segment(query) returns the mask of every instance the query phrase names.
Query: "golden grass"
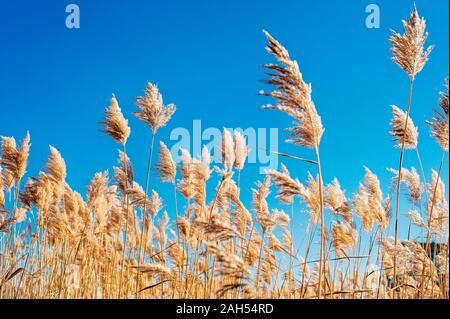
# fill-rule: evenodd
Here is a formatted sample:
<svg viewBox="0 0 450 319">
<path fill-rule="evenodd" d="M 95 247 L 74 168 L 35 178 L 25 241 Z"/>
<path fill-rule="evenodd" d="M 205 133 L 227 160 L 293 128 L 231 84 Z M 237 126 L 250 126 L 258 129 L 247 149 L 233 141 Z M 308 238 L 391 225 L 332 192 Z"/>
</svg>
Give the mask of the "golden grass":
<svg viewBox="0 0 450 319">
<path fill-rule="evenodd" d="M 155 141 L 158 130 L 167 124 L 177 108 L 172 104 L 165 105 L 157 87 L 148 82 L 143 96 L 135 100 L 139 110 L 133 114 L 149 126 L 151 133 L 145 187 L 135 182 L 135 171 L 125 149 L 131 130 L 114 95 L 101 123 L 104 132 L 122 146 L 111 177 L 107 171 L 96 173 L 88 186 L 85 199 L 67 184 L 65 160 L 53 146 L 43 171 L 23 183 L 30 149 L 30 134 L 18 145 L 13 137 L 2 137 L 0 168 L 0 298 L 335 298 L 448 298 L 448 205 L 441 173 L 448 146 L 448 81 L 439 101 L 439 109 L 428 123 L 432 135 L 443 149 L 441 164 L 427 181 L 418 150 L 418 131 L 410 117 L 413 81 L 426 64 L 432 49 L 422 50 L 426 39 L 425 24 L 415 7 L 402 35 L 392 32 L 393 59 L 408 75 L 411 85 L 407 113 L 394 105 L 390 132 L 401 155 L 398 170 L 389 169 L 394 175 L 391 187 L 395 189 L 395 237 L 388 237 L 388 228 L 392 219 L 391 198 L 384 194 L 378 178 L 368 167 L 356 193 L 348 199 L 337 178 L 325 185 L 321 172 L 320 145 L 324 131 L 321 119 L 312 98 L 311 85 L 306 83 L 296 61 L 291 59 L 287 50 L 267 32 L 268 51 L 280 63 L 264 65 L 269 77 L 266 82 L 274 87 L 273 92 L 260 92 L 276 102 L 263 108 L 281 111 L 295 119 L 287 142 L 314 150 L 316 159 L 305 159 L 282 153 L 277 154 L 308 163 L 314 171 L 304 183 L 292 176 L 284 164 L 280 171 L 272 170 L 252 190 L 253 205 L 247 208 L 240 196 L 250 182 L 239 179 L 249 153 L 243 134 L 224 130 L 221 144 L 222 166 L 211 168 L 211 156 L 206 146 L 198 160 L 181 148 L 182 160 L 177 166 L 166 144 L 160 141 L 158 162 L 155 167 L 161 182 L 173 184 L 173 198 L 162 198 L 149 182 Z M 410 237 L 399 239 L 398 226 L 400 212 L 407 216 L 411 225 L 415 225 L 426 241 L 420 244 Z M 294 199 L 301 201 L 310 217 L 306 229 L 294 230 Z M 419 160 L 421 176 L 414 167 L 403 168 L 404 151 L 415 148 Z M 269 198 L 273 189 L 279 202 L 292 207 L 292 215 L 270 207 Z M 412 209 L 399 209 L 401 184 L 405 185 L 405 191 Z M 209 181 L 213 174 L 219 175 L 219 182 L 214 190 Z M 168 212 L 177 217 L 171 228 Z M 332 220 L 327 226 L 324 215 L 330 214 Z M 302 240 L 293 237 L 293 232 L 300 233 Z M 317 257 L 313 248 L 316 243 L 319 247 Z"/>
</svg>

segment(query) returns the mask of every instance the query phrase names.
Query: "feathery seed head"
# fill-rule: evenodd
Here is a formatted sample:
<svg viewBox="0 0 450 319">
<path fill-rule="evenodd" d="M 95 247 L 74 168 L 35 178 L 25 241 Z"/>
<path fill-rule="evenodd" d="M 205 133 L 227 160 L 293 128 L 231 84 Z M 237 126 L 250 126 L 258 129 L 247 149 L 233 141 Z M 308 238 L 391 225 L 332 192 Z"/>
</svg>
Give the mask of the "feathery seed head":
<svg viewBox="0 0 450 319">
<path fill-rule="evenodd" d="M 233 138 L 232 134 L 226 129 L 223 130 L 221 147 L 222 157 L 222 162 L 225 167 L 226 170 L 232 170 L 233 167 L 235 163 L 235 150 Z"/>
<path fill-rule="evenodd" d="M 163 205 L 162 200 L 158 193 L 154 190 L 152 190 L 152 193 L 150 197 L 150 205 L 148 208 L 152 216 L 156 216 L 160 210 L 161 210 Z"/>
<path fill-rule="evenodd" d="M 161 181 L 174 183 L 175 182 L 176 172 L 176 165 L 168 148 L 162 141 L 160 141 L 160 145 L 159 160 L 157 165 L 156 168 L 159 173 L 159 174 Z"/>
<path fill-rule="evenodd" d="M 411 170 L 405 169 L 407 168 L 402 168 L 402 172 L 401 176 L 402 178 L 401 182 L 403 182 L 406 184 L 408 191 L 408 199 L 414 204 L 419 204 L 421 200 L 423 189 L 420 179 L 420 177 L 416 169 L 412 166 Z M 398 179 L 398 170 L 393 169 L 389 168 L 388 171 L 394 174 L 393 182 L 396 183 Z"/>
<path fill-rule="evenodd" d="M 426 23 L 425 19 L 420 17 L 415 6 L 408 21 L 403 21 L 403 25 L 405 30 L 404 34 L 402 35 L 392 30 L 392 34 L 389 40 L 392 46 L 391 51 L 393 54 L 392 60 L 404 70 L 413 81 L 415 76 L 422 70 L 428 60 L 430 54 L 433 49 L 433 46 L 428 47 L 424 52 L 424 45 L 429 33 L 425 32 L 426 27 Z"/>
<path fill-rule="evenodd" d="M 132 205 L 141 209 L 145 206 L 145 207 L 149 207 L 151 205 L 150 201 L 145 193 L 143 189 L 139 184 L 134 181 L 133 182 L 127 191 L 127 194 L 131 204 Z"/>
<path fill-rule="evenodd" d="M 415 210 L 412 210 L 407 213 L 408 218 L 412 224 L 422 228 L 426 227 L 421 215 Z"/>
<path fill-rule="evenodd" d="M 321 119 L 312 100 L 312 88 L 310 84 L 306 84 L 300 71 L 296 61 L 291 60 L 287 50 L 276 40 L 270 34 L 265 32 L 268 42 L 267 51 L 275 57 L 281 65 L 268 64 L 264 66 L 268 71 L 269 80 L 264 82 L 275 86 L 275 90 L 271 92 L 261 92 L 262 95 L 270 96 L 276 100 L 276 105 L 267 105 L 262 108 L 282 111 L 295 119 L 294 127 L 289 128 L 291 138 L 287 142 L 310 148 L 314 148 L 319 145 L 324 131 Z"/>
<path fill-rule="evenodd" d="M 18 180 L 19 180 L 25 175 L 26 171 L 27 163 L 31 144 L 30 143 L 30 135 L 28 131 L 18 150 L 18 157 L 17 161 L 18 171 Z"/>
<path fill-rule="evenodd" d="M 66 177 L 66 164 L 63 158 L 58 150 L 54 147 L 50 145 L 50 154 L 46 163 L 45 168 L 48 173 L 48 175 L 52 181 L 58 185 L 63 185 Z"/>
<path fill-rule="evenodd" d="M 305 192 L 305 188 L 302 183 L 297 180 L 291 178 L 288 170 L 284 164 L 282 164 L 282 168 L 281 172 L 273 170 L 268 170 L 267 173 L 271 178 L 275 185 L 278 189 L 278 193 L 277 198 L 283 203 L 287 204 L 291 204 L 295 196 L 302 196 Z"/>
<path fill-rule="evenodd" d="M 418 140 L 418 128 L 414 126 L 412 119 L 408 115 L 408 120 L 405 132 L 406 113 L 393 104 L 392 109 L 393 117 L 390 123 L 391 125 L 391 129 L 390 133 L 394 138 L 397 148 L 402 148 L 403 140 L 405 138 L 405 149 L 413 149 L 417 148 Z"/>
<path fill-rule="evenodd" d="M 12 137 L 2 137 L 2 146 L 0 159 L 0 163 L 3 168 L 2 174 L 3 186 L 8 190 L 11 188 L 14 182 L 18 184 L 22 178 L 25 174 L 26 170 L 30 147 L 30 136 L 28 132 L 19 147 L 17 147 L 15 139 Z"/>
<path fill-rule="evenodd" d="M 449 148 L 449 88 L 449 80 L 450 79 L 446 78 L 445 92 L 441 92 L 440 95 L 439 104 L 440 110 L 434 110 L 435 116 L 431 120 L 425 122 L 431 127 L 431 134 L 437 141 L 443 150 L 448 152 Z"/>
<path fill-rule="evenodd" d="M 243 134 L 238 131 L 234 131 L 234 146 L 235 160 L 234 167 L 238 170 L 242 170 L 244 166 L 248 153 L 248 151 L 245 138 Z"/>
<path fill-rule="evenodd" d="M 134 171 L 130 160 L 128 156 L 123 152 L 119 150 L 119 154 L 118 163 L 121 165 L 118 167 L 113 167 L 114 173 L 113 177 L 115 181 L 117 186 L 122 193 L 125 194 L 129 186 L 133 183 L 134 179 Z"/>
<path fill-rule="evenodd" d="M 334 178 L 333 182 L 326 187 L 324 197 L 324 203 L 331 209 L 334 214 L 341 215 L 346 221 L 350 226 L 352 223 L 352 213 L 348 202 L 337 178 Z"/>
<path fill-rule="evenodd" d="M 267 200 L 266 200 L 269 194 L 270 194 L 270 190 L 271 180 L 269 175 L 267 175 L 263 182 L 258 181 L 256 189 L 252 189 L 253 197 L 253 208 L 258 215 L 262 215 L 265 216 L 269 215 L 269 210 Z"/>
<path fill-rule="evenodd" d="M 385 206 L 389 201 L 383 202 L 383 197 L 379 181 L 376 175 L 370 171 L 366 166 L 365 169 L 366 172 L 363 181 L 353 199 L 353 204 L 356 214 L 361 218 L 363 226 L 367 231 L 371 230 L 375 221 L 382 227 L 386 228 L 388 224 L 390 215 Z"/>
<path fill-rule="evenodd" d="M 113 97 L 111 98 L 109 108 L 105 109 L 106 116 L 103 122 L 100 123 L 103 125 L 103 131 L 111 137 L 118 143 L 125 144 L 131 132 L 128 122 L 123 115 L 117 100 L 113 94 Z"/>
<path fill-rule="evenodd" d="M 353 247 L 356 243 L 357 239 L 357 231 L 354 229 L 347 223 L 333 222 L 332 225 L 332 242 L 336 250 L 336 253 L 339 259 L 346 256 L 345 249 L 349 249 Z"/>
<path fill-rule="evenodd" d="M 132 113 L 137 117 L 149 125 L 153 133 L 156 133 L 158 129 L 165 126 L 175 112 L 177 107 L 173 104 L 164 105 L 162 96 L 159 91 L 156 85 L 148 82 L 144 92 L 144 96 L 136 98 L 136 104 L 139 108 L 139 111 Z"/>
</svg>

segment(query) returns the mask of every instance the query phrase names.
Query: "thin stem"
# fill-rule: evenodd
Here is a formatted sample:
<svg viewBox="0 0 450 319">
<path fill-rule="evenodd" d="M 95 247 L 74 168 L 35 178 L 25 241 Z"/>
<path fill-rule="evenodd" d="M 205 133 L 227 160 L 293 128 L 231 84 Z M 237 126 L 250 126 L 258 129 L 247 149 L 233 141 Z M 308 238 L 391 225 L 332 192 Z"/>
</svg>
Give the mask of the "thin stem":
<svg viewBox="0 0 450 319">
<path fill-rule="evenodd" d="M 425 193 L 425 201 L 426 211 L 428 211 L 428 194 L 425 189 L 426 189 L 427 182 L 426 184 L 426 178 L 422 162 L 420 154 L 418 147 L 415 148 L 415 149 L 418 161 L 422 176 Z"/>
<path fill-rule="evenodd" d="M 312 160 L 299 157 L 285 153 L 283 153 L 275 151 L 268 150 L 264 148 L 260 147 L 258 148 L 265 151 L 269 151 L 271 153 L 281 156 L 289 158 L 294 159 L 308 163 L 317 165 L 318 164 L 317 161 Z"/>
<path fill-rule="evenodd" d="M 443 290 L 443 298 L 447 298 L 448 300 L 448 292 L 449 294 L 448 283 L 449 285 L 447 278 L 448 278 L 448 274 L 447 276 L 449 270 L 448 268 L 449 264 L 448 259 L 449 261 L 449 248 L 450 240 L 448 237 L 447 242 L 446 261 L 445 265 L 445 269 L 443 277 L 444 282 L 442 286 Z"/>
<path fill-rule="evenodd" d="M 173 187 L 174 201 L 176 217 L 176 229 L 177 237 L 178 247 L 181 248 L 181 244 L 179 230 L 178 224 L 179 220 L 178 206 L 177 199 L 177 189 L 175 179 L 173 182 Z M 181 280 L 182 274 L 181 276 L 182 269 L 180 266 L 178 270 L 179 274 L 179 282 L 181 282 Z"/>
<path fill-rule="evenodd" d="M 225 176 L 222 176 L 222 178 L 220 182 L 217 190 L 213 201 L 211 205 L 209 216 L 209 221 L 211 221 L 211 218 L 214 210 L 215 204 L 217 200 L 219 194 L 222 186 L 226 178 Z"/>
<path fill-rule="evenodd" d="M 125 259 L 127 242 L 128 227 L 129 215 L 129 203 L 127 193 L 126 191 L 128 187 L 128 171 L 127 173 L 128 166 L 126 162 L 127 155 L 126 150 L 126 143 L 124 143 L 123 146 L 124 158 L 124 162 L 123 164 L 125 168 L 125 177 L 126 177 L 124 194 L 124 201 L 123 203 L 125 207 L 126 212 L 125 215 L 126 215 L 124 239 L 123 249 L 122 253 L 121 268 L 119 283 L 119 291 L 118 295 L 120 299 L 121 297 L 122 285 L 123 275 L 123 271 Z"/>
<path fill-rule="evenodd" d="M 262 254 L 264 243 L 265 231 L 263 231 L 262 234 L 261 243 L 259 251 L 258 262 L 256 278 L 255 287 L 256 291 L 259 291 L 259 284 L 260 268 L 261 264 Z"/>
<path fill-rule="evenodd" d="M 314 224 L 315 225 L 311 227 L 309 236 L 308 237 L 308 241 L 305 254 L 305 258 L 304 260 L 302 273 L 301 286 L 301 292 L 300 297 L 302 298 L 304 297 L 304 293 L 306 293 L 306 289 L 304 290 L 303 291 L 304 286 L 304 282 L 306 274 L 306 267 L 308 262 L 308 258 L 311 244 L 315 233 L 316 225 Z"/>
<path fill-rule="evenodd" d="M 437 175 L 436 183 L 435 183 L 431 200 L 431 203 L 430 210 L 427 217 L 427 234 L 425 250 L 427 254 L 430 249 L 431 231 L 431 229 L 430 231 L 431 225 L 431 221 L 435 204 L 435 198 L 439 182 L 441 172 L 442 168 L 445 158 L 445 152 L 444 150 L 442 156 Z M 423 298 L 423 290 L 425 275 L 424 277 L 425 271 L 425 265 L 423 268 L 420 288 L 420 294 Z M 431 260 L 431 255 L 430 258 Z"/>
<path fill-rule="evenodd" d="M 395 212 L 394 241 L 394 248 L 395 250 L 393 260 L 393 276 L 394 286 L 396 286 L 397 261 L 396 257 L 397 253 L 398 233 L 398 222 L 399 210 L 400 190 L 400 186 L 402 177 L 402 173 L 404 154 L 406 138 L 406 131 L 408 124 L 411 109 L 411 105 L 413 92 L 413 83 L 414 85 L 413 79 L 410 79 L 410 86 L 409 93 L 408 106 L 406 118 L 403 132 L 402 145 L 400 156 L 399 165 L 398 175 L 396 189 L 396 208 Z"/>
<path fill-rule="evenodd" d="M 323 193 L 323 185 L 321 167 L 320 154 L 318 144 L 315 149 L 317 161 L 318 173 L 319 184 L 320 202 L 320 218 L 321 230 L 320 253 L 319 275 L 318 286 L 318 299 L 322 299 L 321 298 L 322 272 L 325 272 L 326 265 L 323 265 L 324 259 L 324 251 L 325 233 L 324 224 Z"/>
<path fill-rule="evenodd" d="M 149 183 L 151 167 L 152 158 L 153 154 L 153 150 L 156 132 L 152 130 L 152 137 L 149 152 L 149 154 L 147 166 L 147 170 L 145 186 L 145 195 L 142 213 L 142 229 L 139 243 L 138 254 L 138 265 L 140 265 L 141 261 L 142 243 L 144 239 L 144 232 L 146 232 L 144 228 L 146 223 L 146 218 L 147 218 L 146 214 L 147 198 Z M 139 291 L 140 277 L 140 272 L 138 272 L 137 279 L 136 291 L 136 295 L 138 295 Z M 145 254 L 146 244 L 144 241 L 144 245 L 143 254 Z"/>
</svg>

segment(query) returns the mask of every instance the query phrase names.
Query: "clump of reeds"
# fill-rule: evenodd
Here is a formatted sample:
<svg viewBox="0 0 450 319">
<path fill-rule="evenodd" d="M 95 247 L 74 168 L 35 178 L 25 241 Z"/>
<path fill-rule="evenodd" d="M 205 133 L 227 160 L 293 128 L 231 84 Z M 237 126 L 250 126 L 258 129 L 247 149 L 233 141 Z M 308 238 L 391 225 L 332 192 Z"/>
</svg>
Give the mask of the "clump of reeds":
<svg viewBox="0 0 450 319">
<path fill-rule="evenodd" d="M 112 174 L 104 168 L 90 179 L 85 196 L 73 190 L 66 180 L 68 168 L 60 151 L 50 145 L 50 153 L 42 171 L 24 182 L 31 143 L 29 133 L 19 145 L 13 137 L 1 137 L 0 166 L 0 298 L 321 298 L 343 299 L 354 298 L 448 298 L 449 269 L 448 264 L 448 205 L 442 169 L 448 149 L 448 78 L 445 92 L 440 95 L 438 111 L 427 122 L 443 153 L 439 168 L 426 175 L 420 158 L 418 130 L 411 118 L 412 84 L 427 62 L 432 48 L 425 49 L 425 22 L 414 8 L 403 35 L 393 32 L 391 39 L 393 59 L 408 75 L 411 85 L 407 112 L 392 105 L 391 135 L 400 153 L 399 169 L 391 169 L 396 194 L 394 236 L 390 238 L 391 200 L 375 172 L 367 168 L 358 189 L 352 194 L 347 194 L 337 177 L 325 184 L 321 169 L 320 146 L 324 130 L 321 119 L 313 101 L 311 85 L 306 83 L 296 61 L 292 59 L 285 48 L 267 32 L 267 50 L 279 63 L 264 65 L 272 91 L 262 93 L 275 101 L 263 108 L 282 111 L 294 119 L 287 142 L 310 149 L 316 154 L 314 161 L 281 152 L 287 158 L 298 160 L 314 168 L 304 181 L 295 177 L 294 170 L 304 167 L 281 165 L 281 169 L 268 170 L 266 175 L 251 188 L 249 181 L 241 179 L 249 151 L 245 134 L 224 129 L 219 147 L 220 163 L 213 167 L 211 150 L 204 146 L 200 154 L 191 154 L 189 149 L 173 149 L 160 140 L 158 161 L 154 168 L 161 182 L 172 184 L 173 198 L 160 195 L 160 183 L 150 181 L 155 137 L 175 113 L 175 104 L 166 105 L 156 85 L 148 83 L 142 96 L 135 99 L 139 110 L 133 113 L 150 127 L 151 135 L 145 185 L 139 185 L 136 176 L 142 172 L 134 167 L 126 148 L 131 130 L 115 96 L 111 98 L 101 129 L 121 147 Z M 416 150 L 420 169 L 403 167 L 404 150 Z M 407 238 L 402 239 L 398 229 L 400 215 L 405 215 L 409 222 Z M 401 185 L 405 186 L 408 208 L 400 210 Z M 301 214 L 310 218 L 304 225 L 295 219 Z M 181 152 L 181 162 L 175 162 L 172 151 Z M 251 206 L 244 199 L 244 195 L 252 195 Z M 273 198 L 281 202 L 276 207 Z"/>
</svg>

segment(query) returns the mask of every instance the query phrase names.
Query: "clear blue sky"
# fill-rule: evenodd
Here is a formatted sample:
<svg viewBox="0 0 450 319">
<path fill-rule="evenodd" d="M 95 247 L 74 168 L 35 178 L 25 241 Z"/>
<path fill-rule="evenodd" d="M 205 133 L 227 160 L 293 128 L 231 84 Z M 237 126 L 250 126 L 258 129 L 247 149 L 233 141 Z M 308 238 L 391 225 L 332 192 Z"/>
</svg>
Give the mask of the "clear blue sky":
<svg viewBox="0 0 450 319">
<path fill-rule="evenodd" d="M 76 0 L 81 12 L 81 29 L 71 31 L 65 27 L 65 7 L 70 1 L 4 1 L 0 6 L 0 135 L 13 136 L 21 140 L 28 129 L 33 142 L 28 175 L 36 175 L 46 161 L 49 143 L 58 148 L 67 162 L 69 183 L 81 193 L 95 172 L 111 168 L 116 162 L 116 144 L 98 129 L 105 108 L 113 91 L 133 129 L 128 148 L 135 167 L 138 181 L 143 185 L 149 134 L 148 128 L 130 114 L 135 110 L 134 97 L 141 95 L 147 81 L 158 83 L 166 101 L 175 103 L 178 109 L 169 126 L 161 130 L 158 136 L 170 144 L 168 135 L 173 127 L 191 127 L 193 119 L 201 119 L 203 127 L 288 127 L 291 120 L 285 115 L 260 109 L 261 105 L 271 101 L 258 95 L 259 90 L 266 87 L 259 81 L 265 78 L 260 64 L 274 61 L 265 51 L 265 39 L 261 30 L 267 30 L 289 49 L 291 56 L 297 59 L 306 81 L 313 83 L 313 97 L 326 129 L 321 148 L 325 181 L 330 182 L 336 175 L 350 197 L 364 174 L 363 165 L 368 166 L 379 176 L 386 192 L 391 177 L 385 168 L 398 166 L 398 154 L 389 135 L 390 104 L 406 108 L 409 81 L 404 73 L 390 61 L 389 29 L 403 30 L 401 20 L 408 18 L 413 6 L 413 1 L 402 0 L 306 1 L 109 1 Z M 441 152 L 424 123 L 437 105 L 438 94 L 448 73 L 449 40 L 447 0 L 417 0 L 417 8 L 428 21 L 429 43 L 437 45 L 430 61 L 417 79 L 412 109 L 412 117 L 420 131 L 419 145 L 428 177 L 439 164 Z M 367 29 L 365 25 L 365 6 L 371 3 L 379 4 L 381 12 L 381 29 Z M 244 201 L 250 202 L 250 188 L 260 176 L 257 165 L 249 165 L 241 176 L 248 183 L 243 191 Z M 304 181 L 310 165 L 283 159 L 294 175 Z M 279 150 L 306 157 L 313 157 L 310 151 L 284 144 L 280 139 Z M 417 166 L 414 153 L 408 151 L 405 166 Z M 164 195 L 168 188 L 157 184 L 156 189 Z M 211 181 L 210 197 L 215 184 Z M 448 181 L 447 166 L 443 171 Z"/>
</svg>

